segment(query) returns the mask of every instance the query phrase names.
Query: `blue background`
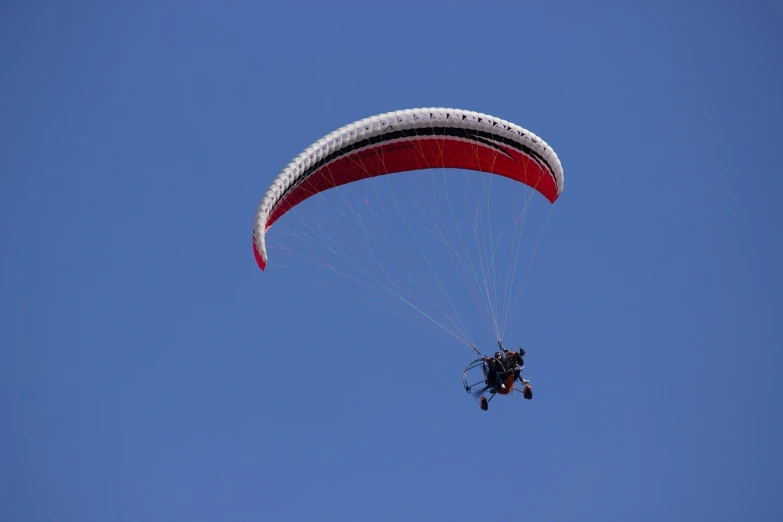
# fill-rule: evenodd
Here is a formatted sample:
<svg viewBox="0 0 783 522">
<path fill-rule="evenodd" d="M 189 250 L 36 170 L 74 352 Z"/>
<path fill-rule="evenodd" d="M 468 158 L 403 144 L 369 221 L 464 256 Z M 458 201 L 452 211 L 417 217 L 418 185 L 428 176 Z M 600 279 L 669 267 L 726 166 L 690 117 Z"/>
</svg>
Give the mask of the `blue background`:
<svg viewBox="0 0 783 522">
<path fill-rule="evenodd" d="M 773 2 L 508 3 L 284 3 L 196 2 L 5 2 L 0 10 L 0 146 L 2 255 L 0 259 L 0 519 L 7 521 L 99 521 L 524 520 L 539 521 L 782 520 L 783 464 L 779 374 L 783 333 L 780 148 L 783 81 L 780 67 L 782 7 Z M 567 186 L 553 213 L 525 291 L 528 314 L 508 342 L 524 344 L 536 399 L 495 401 L 486 414 L 463 392 L 459 378 L 472 353 L 440 332 L 405 322 L 306 277 L 298 279 L 257 270 L 250 247 L 250 223 L 261 196 L 275 174 L 308 144 L 345 123 L 386 111 L 431 105 L 476 110 L 506 118 L 541 135 L 560 154 Z M 346 379 L 347 368 L 373 368 Z M 293 378 L 309 385 L 287 390 Z"/>
</svg>

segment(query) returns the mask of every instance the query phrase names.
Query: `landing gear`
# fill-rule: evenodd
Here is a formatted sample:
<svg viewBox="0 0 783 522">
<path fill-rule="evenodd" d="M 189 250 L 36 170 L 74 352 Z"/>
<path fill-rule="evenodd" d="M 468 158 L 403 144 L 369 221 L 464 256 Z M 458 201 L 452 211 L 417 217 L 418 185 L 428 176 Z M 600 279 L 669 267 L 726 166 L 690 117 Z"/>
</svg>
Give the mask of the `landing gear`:
<svg viewBox="0 0 783 522">
<path fill-rule="evenodd" d="M 487 411 L 488 409 L 488 401 L 486 397 L 482 396 L 480 399 L 479 403 L 482 410 Z"/>
<path fill-rule="evenodd" d="M 533 393 L 532 388 L 529 384 L 523 387 L 523 395 L 526 400 L 531 400 L 533 396 Z"/>
</svg>

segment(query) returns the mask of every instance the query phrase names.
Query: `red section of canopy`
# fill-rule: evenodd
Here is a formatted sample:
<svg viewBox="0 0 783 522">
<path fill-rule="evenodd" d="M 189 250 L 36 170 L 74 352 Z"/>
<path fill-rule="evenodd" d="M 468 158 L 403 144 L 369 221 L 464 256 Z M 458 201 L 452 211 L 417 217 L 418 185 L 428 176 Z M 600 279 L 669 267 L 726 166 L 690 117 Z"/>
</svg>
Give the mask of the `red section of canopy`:
<svg viewBox="0 0 783 522">
<path fill-rule="evenodd" d="M 335 187 L 375 176 L 431 168 L 457 168 L 491 173 L 504 176 L 532 187 L 553 203 L 558 198 L 555 180 L 548 170 L 520 152 L 507 146 L 502 146 L 507 154 L 490 147 L 467 141 L 439 137 L 435 138 L 416 138 L 400 142 L 382 144 L 344 156 L 326 165 L 310 175 L 278 203 L 267 220 L 265 230 L 292 208 L 313 195 Z M 259 267 L 264 271 L 265 265 L 254 243 L 254 253 Z"/>
</svg>

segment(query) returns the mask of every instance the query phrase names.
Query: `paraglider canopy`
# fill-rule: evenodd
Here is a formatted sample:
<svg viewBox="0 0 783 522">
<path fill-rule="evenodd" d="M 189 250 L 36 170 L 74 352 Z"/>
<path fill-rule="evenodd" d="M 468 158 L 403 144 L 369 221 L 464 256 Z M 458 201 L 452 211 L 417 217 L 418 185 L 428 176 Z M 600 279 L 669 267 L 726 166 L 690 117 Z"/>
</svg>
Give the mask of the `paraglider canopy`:
<svg viewBox="0 0 783 522">
<path fill-rule="evenodd" d="M 325 136 L 307 148 L 283 169 L 263 196 L 256 213 L 253 226 L 253 248 L 257 264 L 264 271 L 267 263 L 265 236 L 267 230 L 288 211 L 311 196 L 332 188 L 364 179 L 393 173 L 438 168 L 464 169 L 500 175 L 532 187 L 553 204 L 563 191 L 563 169 L 555 152 L 542 140 L 531 132 L 507 121 L 484 114 L 465 110 L 440 108 L 421 108 L 404 110 L 378 115 L 349 124 Z"/>
</svg>

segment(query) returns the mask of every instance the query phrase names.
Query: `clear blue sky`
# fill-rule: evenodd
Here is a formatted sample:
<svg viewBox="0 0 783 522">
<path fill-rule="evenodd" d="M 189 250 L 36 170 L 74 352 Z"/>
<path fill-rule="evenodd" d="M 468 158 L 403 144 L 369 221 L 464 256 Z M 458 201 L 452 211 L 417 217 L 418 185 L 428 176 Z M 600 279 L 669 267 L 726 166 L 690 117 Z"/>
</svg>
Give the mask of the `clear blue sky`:
<svg viewBox="0 0 783 522">
<path fill-rule="evenodd" d="M 783 265 L 780 150 L 783 103 L 781 4 L 772 2 L 528 2 L 517 8 L 487 3 L 343 3 L 340 8 L 287 2 L 5 2 L 0 10 L 0 225 L 3 239 L 0 268 L 0 519 L 10 522 L 447 520 L 606 521 L 783 520 L 783 461 L 780 371 L 783 360 Z M 528 348 L 527 371 L 537 390 L 533 401 L 495 401 L 482 413 L 461 387 L 460 375 L 472 352 L 432 328 L 406 321 L 307 277 L 257 270 L 250 247 L 251 221 L 262 193 L 281 168 L 313 140 L 346 123 L 381 112 L 420 106 L 456 107 L 498 115 L 532 130 L 556 148 L 565 168 L 566 190 L 553 212 L 525 290 L 525 316 L 517 315 L 508 341 Z M 285 388 L 304 378 L 304 389 Z M 365 369 L 347 379 L 348 367 Z"/>
</svg>

